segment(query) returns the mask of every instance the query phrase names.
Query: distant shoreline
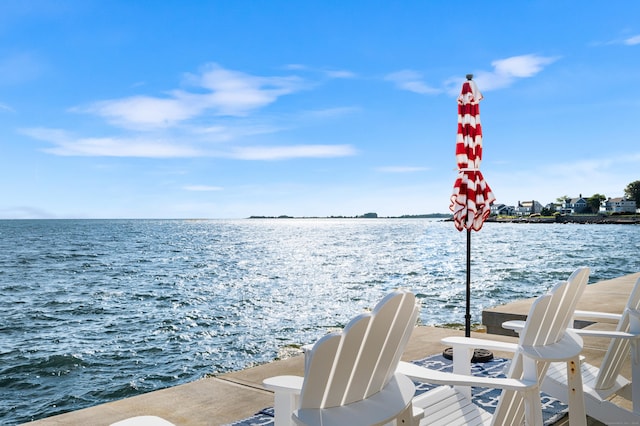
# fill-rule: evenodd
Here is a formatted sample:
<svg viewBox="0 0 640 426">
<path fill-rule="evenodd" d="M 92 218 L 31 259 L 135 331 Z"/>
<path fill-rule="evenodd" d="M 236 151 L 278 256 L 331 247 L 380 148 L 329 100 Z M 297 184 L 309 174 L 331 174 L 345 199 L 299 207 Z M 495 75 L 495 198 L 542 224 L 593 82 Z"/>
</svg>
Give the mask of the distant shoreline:
<svg viewBox="0 0 640 426">
<path fill-rule="evenodd" d="M 640 224 L 640 216 L 636 215 L 608 216 L 594 215 L 562 215 L 554 217 L 490 217 L 485 222 L 498 223 L 516 223 L 525 224 L 532 223 L 536 224 L 541 223 L 553 223 L 564 224 L 568 223 L 587 224 Z M 309 216 L 297 217 L 285 215 L 275 216 L 251 216 L 247 219 L 426 219 L 442 219 L 442 221 L 453 221 L 452 215 L 439 213 L 415 215 L 387 216 L 379 216 L 373 212 L 368 214 L 357 216 Z"/>
<path fill-rule="evenodd" d="M 436 213 L 428 214 L 412 215 L 390 216 L 379 216 L 375 213 L 367 213 L 367 214 L 356 216 L 309 216 L 297 217 L 285 215 L 275 216 L 251 216 L 247 219 L 421 219 L 426 218 L 449 219 L 453 216 L 450 214 Z"/>
<path fill-rule="evenodd" d="M 587 224 L 640 224 L 640 217 L 637 215 L 623 216 L 578 215 L 569 215 L 563 216 L 561 215 L 556 217 L 532 217 L 510 218 L 497 218 L 493 217 L 488 219 L 487 222 L 508 223 L 553 223 L 564 224 L 568 223 Z"/>
</svg>

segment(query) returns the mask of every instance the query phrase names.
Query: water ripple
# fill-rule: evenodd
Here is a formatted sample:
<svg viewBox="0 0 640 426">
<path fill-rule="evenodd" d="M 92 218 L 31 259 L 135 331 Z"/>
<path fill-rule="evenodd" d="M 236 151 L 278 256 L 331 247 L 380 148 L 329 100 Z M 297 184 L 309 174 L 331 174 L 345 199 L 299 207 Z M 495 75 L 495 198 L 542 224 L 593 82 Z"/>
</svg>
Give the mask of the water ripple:
<svg viewBox="0 0 640 426">
<path fill-rule="evenodd" d="M 199 379 L 207 375 L 240 369 L 285 355 L 343 325 L 356 314 L 370 308 L 389 290 L 400 286 L 414 291 L 422 302 L 421 324 L 463 323 L 465 291 L 465 233 L 458 233 L 451 224 L 428 220 L 307 220 L 167 221 L 158 220 L 0 221 L 0 308 L 4 313 L 0 331 L 0 424 L 15 424 Z M 483 308 L 541 294 L 582 264 L 592 267 L 591 282 L 640 271 L 638 227 L 621 225 L 487 224 L 480 233 L 472 233 L 472 320 L 478 322 Z"/>
</svg>

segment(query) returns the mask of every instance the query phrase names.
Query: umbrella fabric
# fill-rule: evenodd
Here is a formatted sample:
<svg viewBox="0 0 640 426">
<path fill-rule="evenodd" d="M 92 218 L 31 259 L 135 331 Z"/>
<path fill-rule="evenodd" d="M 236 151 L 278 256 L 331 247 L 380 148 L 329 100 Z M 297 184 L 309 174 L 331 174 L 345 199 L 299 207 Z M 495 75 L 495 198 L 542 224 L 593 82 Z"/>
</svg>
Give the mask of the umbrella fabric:
<svg viewBox="0 0 640 426">
<path fill-rule="evenodd" d="M 454 185 L 450 208 L 453 213 L 454 226 L 460 231 L 464 229 L 479 231 L 490 213 L 490 204 L 495 201 L 495 197 L 480 170 L 480 165 L 482 157 L 482 130 L 479 103 L 483 98 L 474 81 L 468 80 L 463 84 L 460 96 L 458 98 L 458 126 L 456 148 L 456 158 L 459 172 Z"/>
</svg>

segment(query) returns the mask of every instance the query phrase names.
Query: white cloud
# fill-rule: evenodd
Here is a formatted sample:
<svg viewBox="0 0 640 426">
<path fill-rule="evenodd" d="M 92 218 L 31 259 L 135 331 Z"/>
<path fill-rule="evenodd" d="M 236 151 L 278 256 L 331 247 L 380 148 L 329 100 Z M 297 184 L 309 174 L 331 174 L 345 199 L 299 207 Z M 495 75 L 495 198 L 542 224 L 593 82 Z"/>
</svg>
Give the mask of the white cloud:
<svg viewBox="0 0 640 426">
<path fill-rule="evenodd" d="M 474 73 L 474 79 L 482 91 L 488 91 L 508 87 L 518 79 L 531 77 L 539 73 L 548 65 L 559 59 L 558 57 L 548 57 L 531 54 L 527 54 L 496 60 L 491 63 L 493 71 L 478 71 Z M 414 92 L 420 94 L 436 94 L 444 92 L 457 96 L 464 78 L 460 77 L 450 78 L 443 83 L 444 89 L 435 88 L 426 84 L 421 74 L 412 70 L 403 70 L 386 75 L 385 80 L 393 82 L 399 89 Z"/>
<path fill-rule="evenodd" d="M 14 109 L 5 104 L 1 103 L 0 104 L 0 110 L 8 111 L 10 112 L 14 112 Z"/>
<path fill-rule="evenodd" d="M 170 142 L 139 139 L 95 138 L 83 138 L 59 144 L 57 147 L 45 149 L 45 151 L 56 155 L 65 156 L 104 156 L 125 157 L 158 158 L 195 157 L 203 154 L 198 150 L 188 146 L 181 146 Z"/>
<path fill-rule="evenodd" d="M 330 70 L 332 71 L 327 71 L 325 72 L 328 77 L 333 78 L 354 78 L 358 75 L 350 71 L 344 70 Z"/>
<path fill-rule="evenodd" d="M 425 171 L 429 169 L 425 167 L 402 166 L 386 166 L 384 167 L 380 167 L 375 170 L 385 173 L 411 173 Z"/>
<path fill-rule="evenodd" d="M 33 138 L 47 142 L 52 143 L 55 147 L 43 149 L 46 152 L 61 156 L 98 156 L 121 157 L 162 158 L 189 157 L 201 156 L 202 152 L 192 147 L 176 143 L 171 141 L 139 138 L 116 138 L 112 137 L 94 138 L 75 138 L 62 129 L 35 128 L 33 129 L 22 129 L 21 132 Z"/>
<path fill-rule="evenodd" d="M 223 190 L 223 188 L 218 186 L 198 185 L 189 185 L 182 188 L 187 191 L 204 192 L 208 192 L 219 191 Z"/>
<path fill-rule="evenodd" d="M 493 61 L 492 66 L 494 67 L 493 71 L 480 71 L 476 73 L 474 79 L 483 92 L 511 86 L 517 79 L 531 77 L 542 71 L 544 67 L 558 60 L 558 57 L 548 57 L 531 54 L 526 55 L 521 55 Z"/>
<path fill-rule="evenodd" d="M 279 127 L 275 125 L 243 121 L 242 126 L 234 125 L 224 125 L 220 124 L 193 126 L 182 129 L 190 133 L 182 137 L 186 139 L 193 140 L 194 136 L 206 142 L 227 142 L 249 136 L 261 135 L 275 133 L 283 130 L 283 127 Z"/>
<path fill-rule="evenodd" d="M 356 154 L 356 150 L 350 145 L 296 145 L 292 146 L 253 147 L 244 147 L 235 149 L 231 155 L 233 158 L 245 160 L 278 160 L 298 158 L 326 158 L 351 156 Z"/>
<path fill-rule="evenodd" d="M 193 117 L 199 113 L 200 109 L 196 105 L 187 103 L 184 99 L 172 98 L 157 98 L 146 96 L 137 96 L 116 100 L 110 100 L 97 102 L 85 108 L 83 112 L 93 113 L 106 118 L 113 124 L 124 127 L 141 128 L 167 127 L 172 126 L 179 122 Z M 80 109 L 73 109 L 79 112 Z"/>
<path fill-rule="evenodd" d="M 361 110 L 360 108 L 356 107 L 333 107 L 335 108 L 330 108 L 319 110 L 310 111 L 304 115 L 313 117 L 326 118 L 340 117 L 341 116 L 352 114 Z"/>
<path fill-rule="evenodd" d="M 285 66 L 284 69 L 293 70 L 306 70 L 310 69 L 305 65 L 301 64 L 289 64 Z"/>
<path fill-rule="evenodd" d="M 436 94 L 441 92 L 442 90 L 431 87 L 424 83 L 422 75 L 416 71 L 408 70 L 404 70 L 388 74 L 385 78 L 385 80 L 393 82 L 398 88 L 420 94 Z"/>
<path fill-rule="evenodd" d="M 295 76 L 279 77 L 262 77 L 225 69 L 216 64 L 209 64 L 198 74 L 185 74 L 185 82 L 194 87 L 194 91 L 174 90 L 162 96 L 141 95 L 124 98 L 99 101 L 84 107 L 76 107 L 71 111 L 90 113 L 103 117 L 113 124 L 127 128 L 142 129 L 149 129 L 170 127 L 205 113 L 221 116 L 245 116 L 257 109 L 264 107 L 276 101 L 280 97 L 303 89 L 302 80 Z"/>
<path fill-rule="evenodd" d="M 640 44 L 640 35 L 636 35 L 628 38 L 623 41 L 624 44 L 629 45 L 636 45 Z"/>
<path fill-rule="evenodd" d="M 340 79 L 349 78 L 353 78 L 357 77 L 357 74 L 351 71 L 345 70 L 329 70 L 321 68 L 315 68 L 302 64 L 289 64 L 284 67 L 284 69 L 289 70 L 300 71 L 304 71 L 312 73 L 319 73 L 329 78 Z"/>
<path fill-rule="evenodd" d="M 356 150 L 350 145 L 305 145 L 226 148 L 210 149 L 206 143 L 199 146 L 196 142 L 187 143 L 173 139 L 165 139 L 138 137 L 128 137 L 77 138 L 60 129 L 34 128 L 30 129 L 22 129 L 21 133 L 36 139 L 51 143 L 55 146 L 43 151 L 60 156 L 92 156 L 115 157 L 166 158 L 207 157 L 229 158 L 240 160 L 277 160 L 299 158 L 330 158 L 356 155 Z"/>
</svg>

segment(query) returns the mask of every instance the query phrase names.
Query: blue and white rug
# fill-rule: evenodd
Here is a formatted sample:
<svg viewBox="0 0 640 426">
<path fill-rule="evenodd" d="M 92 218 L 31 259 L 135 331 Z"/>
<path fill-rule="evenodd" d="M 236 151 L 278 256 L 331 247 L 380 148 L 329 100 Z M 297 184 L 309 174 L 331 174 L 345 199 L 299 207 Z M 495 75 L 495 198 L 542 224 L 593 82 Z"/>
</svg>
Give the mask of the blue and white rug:
<svg viewBox="0 0 640 426">
<path fill-rule="evenodd" d="M 558 400 L 542 393 L 542 401 L 544 425 L 553 425 L 568 413 L 568 406 Z M 494 377 L 506 377 L 504 372 L 510 360 L 502 358 L 495 358 L 491 361 L 483 363 L 472 363 L 472 374 L 477 376 Z M 495 411 L 500 393 L 500 389 L 472 387 L 472 398 L 474 403 L 491 413 Z M 270 407 L 262 410 L 249 418 L 233 423 L 227 426 L 268 426 L 274 424 L 274 409 Z M 453 367 L 451 361 L 438 354 L 413 362 L 418 365 L 428 368 L 447 372 L 451 372 Z M 438 386 L 421 382 L 416 382 L 416 396 Z"/>
</svg>

